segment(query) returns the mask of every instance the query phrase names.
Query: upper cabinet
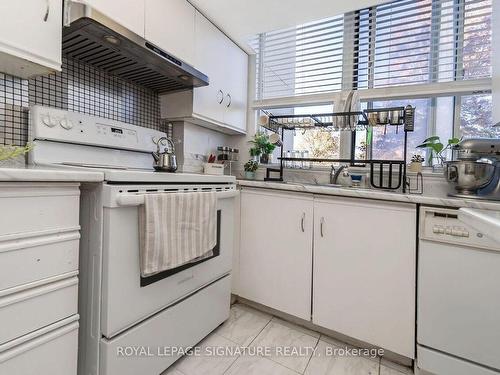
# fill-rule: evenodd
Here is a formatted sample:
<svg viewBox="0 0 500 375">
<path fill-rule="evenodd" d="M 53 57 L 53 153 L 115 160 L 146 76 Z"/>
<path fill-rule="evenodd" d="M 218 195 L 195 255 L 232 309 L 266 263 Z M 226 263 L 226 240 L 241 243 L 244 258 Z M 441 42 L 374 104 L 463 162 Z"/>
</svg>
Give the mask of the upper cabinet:
<svg viewBox="0 0 500 375">
<path fill-rule="evenodd" d="M 86 0 L 86 3 L 94 8 L 98 11 L 126 28 L 143 37 L 145 34 L 145 4 L 144 0 Z M 165 2 L 166 3 L 174 2 L 170 0 Z"/>
<path fill-rule="evenodd" d="M 62 29 L 62 0 L 21 0 L 17 1 L 0 1 L 0 72 L 6 73 L 23 78 L 27 78 L 37 75 L 61 70 L 62 55 L 61 51 Z"/>
<path fill-rule="evenodd" d="M 188 120 L 199 125 L 207 127 L 230 134 L 242 134 L 246 133 L 248 63 L 248 55 L 235 44 L 214 25 L 200 13 L 196 11 L 195 24 L 195 53 L 194 66 L 209 77 L 209 86 L 197 88 L 192 91 L 175 94 L 169 94 L 162 97 L 162 117 L 172 120 Z"/>
<path fill-rule="evenodd" d="M 162 49 L 189 64 L 194 65 L 195 57 L 195 17 L 196 11 L 194 7 L 185 0 L 145 0 L 145 38 Z"/>
</svg>

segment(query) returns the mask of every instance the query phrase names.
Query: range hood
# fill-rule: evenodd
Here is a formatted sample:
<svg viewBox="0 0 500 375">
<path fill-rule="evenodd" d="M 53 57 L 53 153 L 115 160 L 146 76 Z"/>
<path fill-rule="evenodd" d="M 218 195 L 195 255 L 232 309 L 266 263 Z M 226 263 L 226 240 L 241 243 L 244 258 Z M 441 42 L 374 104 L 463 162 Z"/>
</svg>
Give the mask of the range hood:
<svg viewBox="0 0 500 375">
<path fill-rule="evenodd" d="M 208 77 L 188 64 L 164 51 L 148 41 L 86 5 L 84 6 L 66 0 L 66 25 L 63 29 L 62 48 L 63 54 L 69 58 L 82 61 L 116 76 L 151 89 L 159 93 L 181 91 L 208 85 L 209 81 Z"/>
</svg>

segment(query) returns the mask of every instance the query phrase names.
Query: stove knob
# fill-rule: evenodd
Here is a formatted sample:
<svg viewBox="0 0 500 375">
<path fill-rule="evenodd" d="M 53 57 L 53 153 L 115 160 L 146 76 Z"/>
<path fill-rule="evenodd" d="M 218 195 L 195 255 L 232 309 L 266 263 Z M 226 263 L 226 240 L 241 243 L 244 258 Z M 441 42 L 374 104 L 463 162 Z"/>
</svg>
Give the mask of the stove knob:
<svg viewBox="0 0 500 375">
<path fill-rule="evenodd" d="M 48 127 L 52 127 L 56 125 L 56 123 L 51 119 L 50 115 L 47 114 L 42 116 L 42 120 L 43 124 L 44 124 Z"/>
<path fill-rule="evenodd" d="M 73 128 L 73 123 L 71 121 L 64 118 L 62 118 L 59 123 L 60 123 L 60 126 L 67 130 L 71 130 L 69 129 Z"/>
</svg>

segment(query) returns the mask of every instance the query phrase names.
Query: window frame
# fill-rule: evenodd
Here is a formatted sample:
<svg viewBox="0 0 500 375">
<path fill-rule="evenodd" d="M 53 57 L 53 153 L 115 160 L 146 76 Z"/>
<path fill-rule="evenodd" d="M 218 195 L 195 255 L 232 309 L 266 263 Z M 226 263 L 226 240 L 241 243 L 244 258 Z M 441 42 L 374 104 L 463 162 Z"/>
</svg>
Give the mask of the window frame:
<svg viewBox="0 0 500 375">
<path fill-rule="evenodd" d="M 430 60 L 429 83 L 424 83 L 382 87 L 374 87 L 374 74 L 373 57 L 368 68 L 368 74 L 369 78 L 367 88 L 359 89 L 360 101 L 368 103 L 368 109 L 372 101 L 383 100 L 408 100 L 426 98 L 431 100 L 430 118 L 427 129 L 427 136 L 435 134 L 437 130 L 436 118 L 437 104 L 437 97 L 454 97 L 454 112 L 452 128 L 452 135 L 460 138 L 461 96 L 485 94 L 492 94 L 492 78 L 478 78 L 464 80 L 456 74 L 463 75 L 463 55 L 456 52 L 462 50 L 458 47 L 464 44 L 464 19 L 466 0 L 453 0 L 453 6 L 459 10 L 453 16 L 455 47 L 454 54 L 455 68 L 453 81 L 438 82 L 438 71 L 434 68 L 437 64 Z M 369 53 L 372 58 L 375 53 L 376 37 L 373 23 L 376 22 L 377 6 L 373 6 L 365 9 L 344 13 L 344 35 L 343 52 L 342 90 L 357 89 L 359 75 L 356 54 L 359 42 L 360 24 L 360 11 L 368 11 L 370 30 Z M 257 110 L 331 104 L 332 93 L 322 93 L 266 99 L 262 99 L 262 93 L 250 103 L 252 109 Z M 435 21 L 440 17 L 443 4 L 443 0 L 432 0 L 431 34 L 430 59 L 439 59 L 440 29 L 440 23 Z M 352 137 L 346 134 L 340 138 L 340 152 L 342 157 L 350 157 L 346 152 L 351 149 Z M 260 34 L 258 40 L 259 46 L 263 47 L 266 39 Z M 256 85 L 258 91 L 262 83 L 258 83 L 256 75 L 251 81 Z M 259 62 L 259 69 L 263 68 L 263 58 Z"/>
</svg>

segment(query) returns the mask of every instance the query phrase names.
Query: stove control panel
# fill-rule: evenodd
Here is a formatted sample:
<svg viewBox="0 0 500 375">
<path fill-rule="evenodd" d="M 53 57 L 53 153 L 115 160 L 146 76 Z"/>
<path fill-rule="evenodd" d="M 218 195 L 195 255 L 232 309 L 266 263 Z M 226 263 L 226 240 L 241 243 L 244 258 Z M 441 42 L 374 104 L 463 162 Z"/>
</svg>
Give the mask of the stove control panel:
<svg viewBox="0 0 500 375">
<path fill-rule="evenodd" d="M 156 140 L 166 135 L 165 133 L 151 129 L 75 112 L 40 106 L 33 106 L 30 110 L 30 140 L 49 140 L 62 142 L 105 147 L 138 151 L 150 152 L 156 150 Z"/>
</svg>

